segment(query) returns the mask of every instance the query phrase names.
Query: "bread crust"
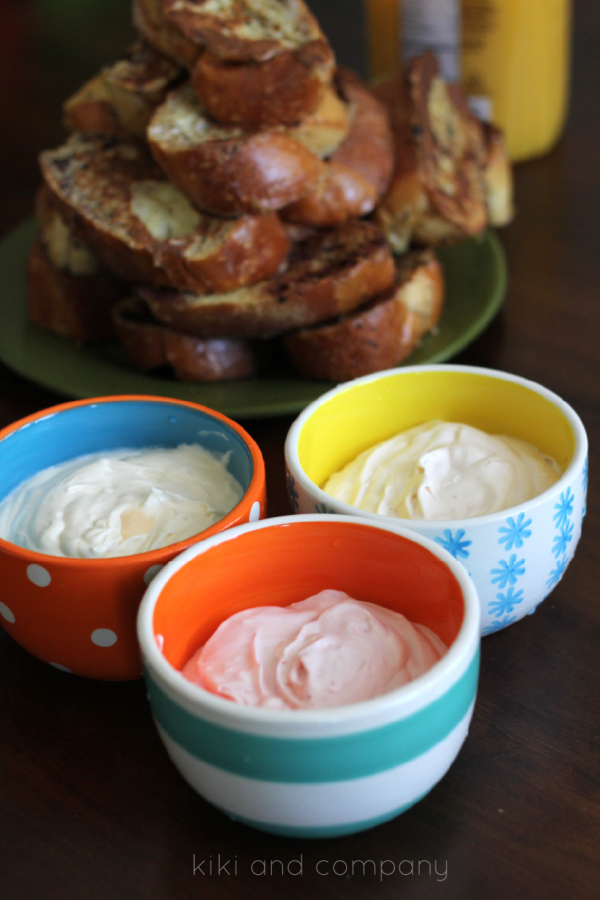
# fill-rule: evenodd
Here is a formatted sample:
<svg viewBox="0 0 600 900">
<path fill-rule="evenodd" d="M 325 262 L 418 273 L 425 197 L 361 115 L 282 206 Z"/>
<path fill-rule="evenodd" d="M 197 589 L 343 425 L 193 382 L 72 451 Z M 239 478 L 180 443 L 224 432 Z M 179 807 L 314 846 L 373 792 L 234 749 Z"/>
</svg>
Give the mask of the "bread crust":
<svg viewBox="0 0 600 900">
<path fill-rule="evenodd" d="M 64 218 L 92 249 L 106 267 L 121 278 L 197 291 L 228 291 L 265 278 L 274 273 L 284 260 L 289 249 L 289 238 L 276 214 L 248 215 L 234 221 L 225 221 L 198 213 L 177 190 L 168 184 L 143 145 L 129 139 L 77 135 L 57 150 L 44 152 L 40 158 L 43 175 Z M 160 237 L 151 232 L 152 224 L 141 210 L 157 210 L 158 229 L 163 227 L 169 205 L 175 203 L 186 218 L 186 226 Z M 180 217 L 174 219 L 174 228 L 179 228 Z"/>
<path fill-rule="evenodd" d="M 282 341 L 287 354 L 303 376 L 308 378 L 341 382 L 395 366 L 408 357 L 424 333 L 438 321 L 443 305 L 444 291 L 443 272 L 431 249 L 410 254 L 399 263 L 395 282 L 393 286 L 356 310 L 329 323 L 299 330 L 283 336 Z"/>
<path fill-rule="evenodd" d="M 100 73 L 86 83 L 63 104 L 64 123 L 69 130 L 104 134 L 132 134 L 140 138 L 145 138 L 145 131 L 154 110 L 165 98 L 167 94 L 184 76 L 184 71 L 172 61 L 141 41 L 137 41 L 123 56 L 110 66 L 103 68 Z"/>
<path fill-rule="evenodd" d="M 332 50 L 323 40 L 309 42 L 292 51 L 281 52 L 266 61 L 231 62 L 208 52 L 201 54 L 192 70 L 191 83 L 210 115 L 217 121 L 225 124 L 240 124 L 247 126 L 291 125 L 314 112 L 331 80 L 335 66 L 335 58 Z"/>
<path fill-rule="evenodd" d="M 148 129 L 148 139 L 153 155 L 166 174 L 199 208 L 218 215 L 234 216 L 249 212 L 278 210 L 299 198 L 319 177 L 323 164 L 317 156 L 283 130 L 275 129 L 253 132 L 231 127 L 222 128 L 211 121 L 192 89 L 188 86 L 174 92 L 155 112 Z"/>
<path fill-rule="evenodd" d="M 336 83 L 340 93 L 352 109 L 352 119 L 348 136 L 323 165 L 317 183 L 306 191 L 300 199 L 282 211 L 282 217 L 298 223 L 329 228 L 352 217 L 369 214 L 389 187 L 394 165 L 394 153 L 393 136 L 387 111 L 381 102 L 365 87 L 357 76 L 349 70 L 338 69 Z"/>
<path fill-rule="evenodd" d="M 180 29 L 165 17 L 162 0 L 133 0 L 132 16 L 134 25 L 137 30 L 151 46 L 180 65 L 191 69 L 203 48 L 182 34 Z"/>
<path fill-rule="evenodd" d="M 27 306 L 29 320 L 38 327 L 77 342 L 92 342 L 112 338 L 115 334 L 110 311 L 115 303 L 123 297 L 128 287 L 105 270 L 86 276 L 73 275 L 66 269 L 61 271 L 51 262 L 42 236 L 38 235 L 30 251 L 27 268 Z"/>
<path fill-rule="evenodd" d="M 351 221 L 336 230 L 321 233 L 296 246 L 288 268 L 282 275 L 238 291 L 227 294 L 199 297 L 187 294 L 140 289 L 156 319 L 186 333 L 207 337 L 227 336 L 232 337 L 268 338 L 289 330 L 327 319 L 355 308 L 367 299 L 385 290 L 395 278 L 394 262 L 384 237 L 372 223 Z"/>
<path fill-rule="evenodd" d="M 199 45 L 207 48 L 209 52 L 222 59 L 241 62 L 269 60 L 280 53 L 295 49 L 311 42 L 325 39 L 316 20 L 302 0 L 222 0 L 218 4 L 212 0 L 161 0 L 165 19 L 188 39 Z"/>
<path fill-rule="evenodd" d="M 439 76 L 437 63 L 432 53 L 426 53 L 412 61 L 405 77 L 401 74 L 375 89 L 376 95 L 388 106 L 394 131 L 395 153 L 395 167 L 390 190 L 376 211 L 374 218 L 384 231 L 396 252 L 403 252 L 411 241 L 435 245 L 455 242 L 465 237 L 480 234 L 487 226 L 487 215 L 484 176 L 486 153 L 481 125 L 470 112 L 464 97 L 456 86 L 448 84 Z"/>
<path fill-rule="evenodd" d="M 239 379 L 255 376 L 269 364 L 273 349 L 265 342 L 223 338 L 204 339 L 180 333 L 153 320 L 143 299 L 138 296 L 131 296 L 124 299 L 113 308 L 112 315 L 115 330 L 133 365 L 144 372 L 164 366 L 170 366 L 178 380 L 189 382 L 208 382 Z"/>
<path fill-rule="evenodd" d="M 299 224 L 321 227 L 329 227 L 370 212 L 387 188 L 393 170 L 393 140 L 386 109 L 351 72 L 341 71 L 337 82 L 339 94 L 328 90 L 316 112 L 292 128 L 277 127 L 255 131 L 215 125 L 189 86 L 173 92 L 152 118 L 148 131 L 149 142 L 155 158 L 167 174 L 199 207 L 220 215 L 233 215 L 261 209 L 282 209 L 282 216 Z M 344 114 L 347 108 L 349 112 L 349 126 Z"/>
<path fill-rule="evenodd" d="M 469 110 L 465 97 L 456 85 L 446 83 L 440 76 L 436 57 L 431 53 L 427 53 L 410 63 L 408 75 L 413 103 L 413 124 L 420 170 L 432 204 L 444 218 L 468 235 L 479 235 L 487 225 L 485 193 L 483 175 L 486 159 L 486 153 L 481 124 Z"/>
</svg>

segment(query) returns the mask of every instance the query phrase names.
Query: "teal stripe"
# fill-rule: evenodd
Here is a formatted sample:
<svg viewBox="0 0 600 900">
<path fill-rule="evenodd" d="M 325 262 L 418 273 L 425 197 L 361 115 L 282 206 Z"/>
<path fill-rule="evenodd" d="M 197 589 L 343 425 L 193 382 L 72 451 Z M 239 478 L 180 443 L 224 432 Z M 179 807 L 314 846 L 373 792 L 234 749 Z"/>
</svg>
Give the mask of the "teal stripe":
<svg viewBox="0 0 600 900">
<path fill-rule="evenodd" d="M 351 834 L 369 829 L 391 820 L 409 809 L 427 795 L 423 794 L 409 803 L 399 807 L 380 816 L 374 818 L 331 826 L 323 827 L 297 827 L 257 821 L 234 815 L 216 806 L 231 819 L 260 830 L 270 833 L 288 837 L 301 838 L 331 838 Z"/>
<path fill-rule="evenodd" d="M 464 674 L 444 695 L 423 709 L 400 721 L 369 731 L 328 738 L 290 739 L 254 735 L 227 728 L 202 720 L 171 700 L 153 680 L 146 669 L 145 674 L 152 710 L 156 720 L 173 740 L 195 757 L 214 766 L 235 774 L 265 781 L 295 783 L 319 783 L 365 777 L 394 767 L 421 755 L 447 736 L 465 715 L 476 694 L 480 656 L 478 648 L 473 660 Z"/>
</svg>

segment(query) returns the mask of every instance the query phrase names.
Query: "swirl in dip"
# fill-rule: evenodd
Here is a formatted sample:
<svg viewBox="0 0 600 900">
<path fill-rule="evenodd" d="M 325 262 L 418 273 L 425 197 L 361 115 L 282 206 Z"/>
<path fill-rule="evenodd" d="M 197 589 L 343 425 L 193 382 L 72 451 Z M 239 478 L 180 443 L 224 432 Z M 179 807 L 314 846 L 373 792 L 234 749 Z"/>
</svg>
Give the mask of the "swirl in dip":
<svg viewBox="0 0 600 900">
<path fill-rule="evenodd" d="M 405 519 L 450 520 L 486 515 L 518 505 L 542 493 L 560 478 L 561 472 L 555 461 L 524 441 L 508 436 L 493 436 L 468 425 L 431 421 L 401 433 L 361 453 L 358 457 L 328 479 L 322 490 L 336 499 L 363 510 Z"/>
<path fill-rule="evenodd" d="M 240 501 L 244 493 L 242 487 L 227 470 L 228 454 L 217 456 L 197 445 L 181 445 L 176 448 L 114 451 L 80 457 L 43 470 L 14 489 L 0 504 L 0 537 L 22 547 L 53 556 L 94 559 L 126 556 L 158 549 L 186 539 L 202 531 L 221 519 Z"/>
<path fill-rule="evenodd" d="M 427 627 L 409 622 L 403 615 L 371 603 L 358 601 L 339 591 L 325 590 L 319 594 L 285 608 L 270 606 L 244 610 L 229 617 L 185 665 L 181 674 L 197 685 L 224 698 L 249 706 L 277 709 L 323 709 L 371 699 L 406 684 L 430 669 L 447 652 L 444 643 Z"/>
</svg>

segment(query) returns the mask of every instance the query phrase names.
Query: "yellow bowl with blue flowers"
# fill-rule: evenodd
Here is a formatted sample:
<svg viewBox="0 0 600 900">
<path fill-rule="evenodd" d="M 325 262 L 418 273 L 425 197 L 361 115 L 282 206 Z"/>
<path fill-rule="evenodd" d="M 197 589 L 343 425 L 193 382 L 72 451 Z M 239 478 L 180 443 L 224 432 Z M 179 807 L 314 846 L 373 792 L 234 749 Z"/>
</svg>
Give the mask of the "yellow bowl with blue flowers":
<svg viewBox="0 0 600 900">
<path fill-rule="evenodd" d="M 575 552 L 585 514 L 587 479 L 587 435 L 578 414 L 563 400 L 543 386 L 511 374 L 480 368 L 452 365 L 430 365 L 390 370 L 340 385 L 310 404 L 292 425 L 286 441 L 287 484 L 291 508 L 294 513 L 321 513 L 366 516 L 395 522 L 435 541 L 462 563 L 471 576 L 480 595 L 483 634 L 495 632 L 531 613 L 561 580 Z M 561 473 L 557 481 L 537 496 L 510 508 L 477 517 L 440 520 L 400 519 L 361 510 L 332 497 L 322 489 L 329 478 L 366 449 L 429 420 L 463 423 L 493 435 L 507 435 L 525 441 L 556 461 Z"/>
</svg>

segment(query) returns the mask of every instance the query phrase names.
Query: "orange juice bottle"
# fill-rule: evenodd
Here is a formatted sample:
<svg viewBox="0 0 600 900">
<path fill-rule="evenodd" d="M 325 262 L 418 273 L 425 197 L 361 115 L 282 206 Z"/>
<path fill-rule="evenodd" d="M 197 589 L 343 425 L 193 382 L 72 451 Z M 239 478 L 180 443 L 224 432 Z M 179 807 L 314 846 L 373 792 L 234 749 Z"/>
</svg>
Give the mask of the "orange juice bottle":
<svg viewBox="0 0 600 900">
<path fill-rule="evenodd" d="M 560 135 L 565 121 L 568 103 L 571 17 L 571 0 L 366 0 L 371 78 L 379 80 L 392 73 L 402 59 L 407 60 L 426 49 L 435 49 L 445 78 L 460 81 L 473 109 L 481 118 L 492 121 L 504 130 L 511 160 L 521 160 L 540 155 L 550 149 Z"/>
<path fill-rule="evenodd" d="M 504 130 L 511 160 L 521 160 L 541 155 L 550 149 L 562 132 L 567 112 L 569 80 L 571 14 L 571 0 L 462 0 L 462 86 L 477 114 L 492 121 Z"/>
</svg>

